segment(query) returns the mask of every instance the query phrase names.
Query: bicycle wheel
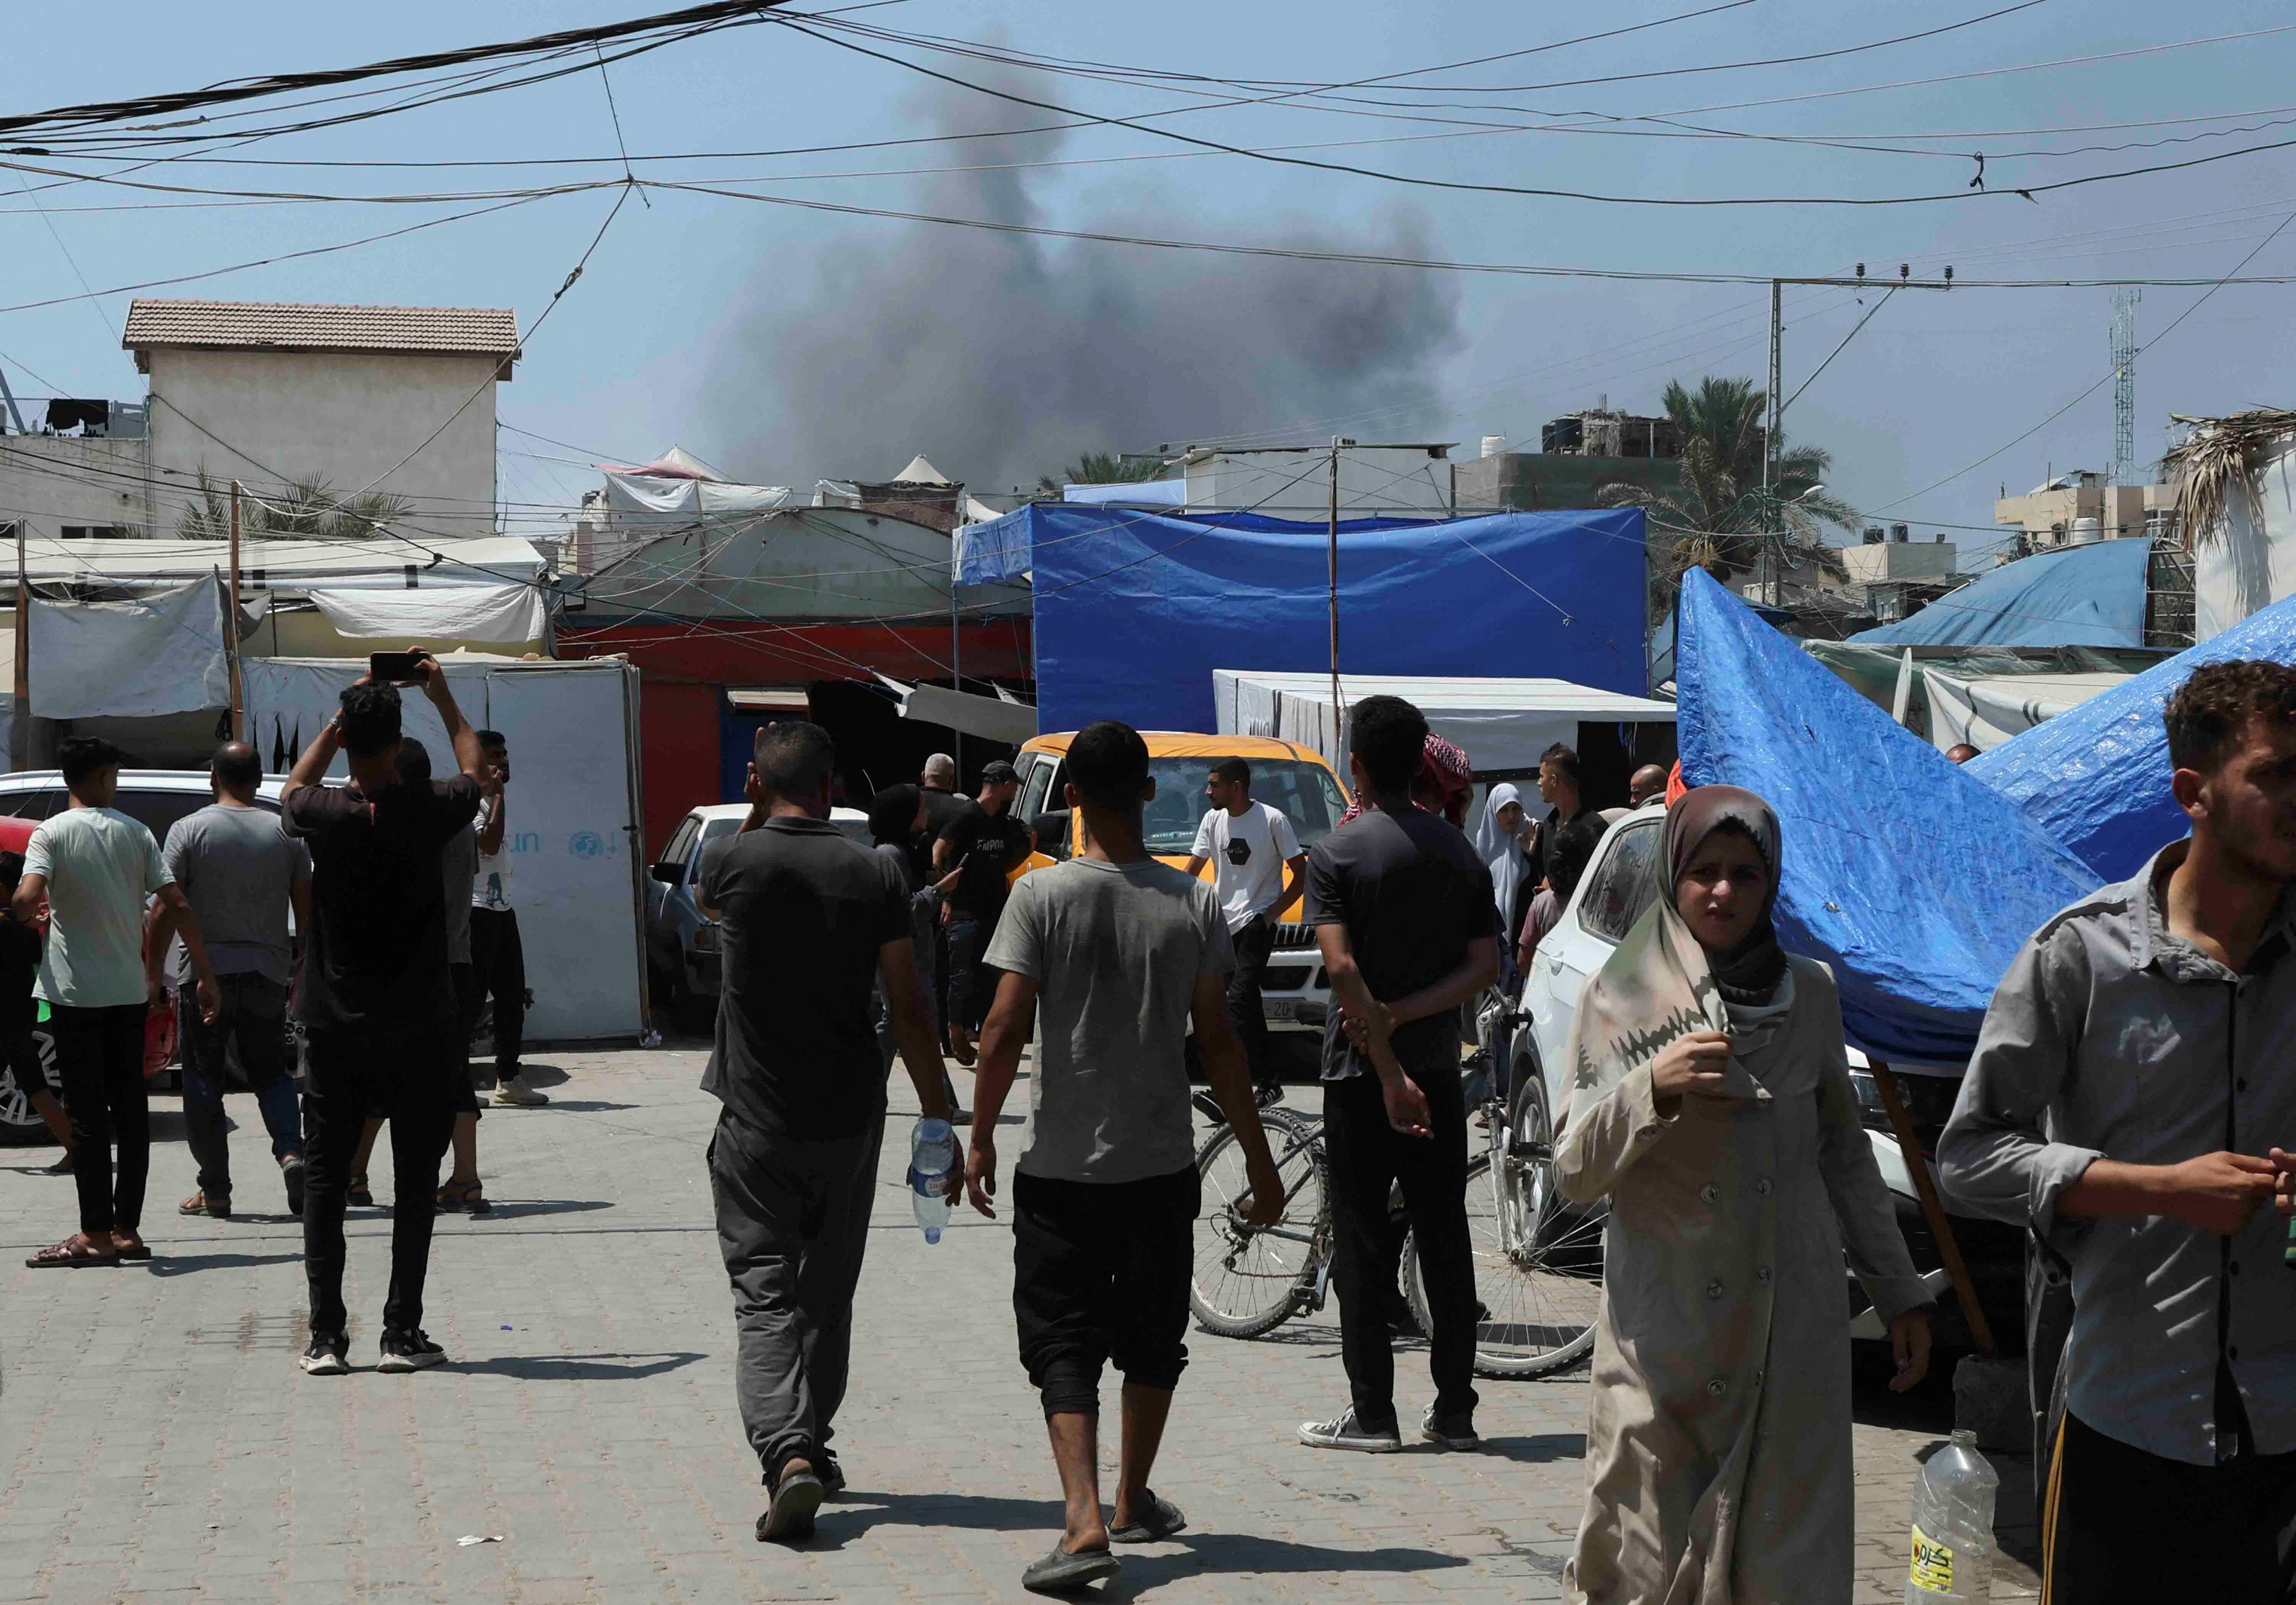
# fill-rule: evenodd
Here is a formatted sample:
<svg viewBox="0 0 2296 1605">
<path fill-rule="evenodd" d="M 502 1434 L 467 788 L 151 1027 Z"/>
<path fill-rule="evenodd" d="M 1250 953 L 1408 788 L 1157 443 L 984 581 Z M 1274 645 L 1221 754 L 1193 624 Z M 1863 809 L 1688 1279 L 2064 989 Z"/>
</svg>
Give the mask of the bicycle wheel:
<svg viewBox="0 0 2296 1605">
<path fill-rule="evenodd" d="M 1272 1228 L 1246 1226 L 1234 1203 L 1250 1191 L 1242 1149 L 1233 1131 L 1223 1126 L 1208 1138 L 1197 1153 L 1202 1195 L 1194 1229 L 1194 1257 L 1190 1300 L 1194 1317 L 1205 1330 L 1222 1336 L 1251 1339 L 1278 1327 L 1295 1310 L 1295 1293 L 1313 1281 L 1324 1257 L 1328 1224 L 1326 1171 L 1318 1127 L 1283 1110 L 1262 1110 L 1261 1122 L 1287 1193 L 1283 1213 Z"/>
<path fill-rule="evenodd" d="M 1603 1216 L 1567 1207 L 1554 1190 L 1551 1171 L 1551 1135 L 1543 1086 L 1529 1077 L 1517 1088 L 1503 1135 L 1483 1138 L 1486 1146 L 1470 1160 L 1467 1182 L 1468 1225 L 1479 1312 L 1474 1359 L 1475 1374 L 1495 1380 L 1546 1375 L 1574 1363 L 1592 1347 L 1600 1311 Z M 1405 1247 L 1403 1275 L 1412 1310 L 1423 1331 L 1432 1331 L 1415 1235 Z"/>
</svg>

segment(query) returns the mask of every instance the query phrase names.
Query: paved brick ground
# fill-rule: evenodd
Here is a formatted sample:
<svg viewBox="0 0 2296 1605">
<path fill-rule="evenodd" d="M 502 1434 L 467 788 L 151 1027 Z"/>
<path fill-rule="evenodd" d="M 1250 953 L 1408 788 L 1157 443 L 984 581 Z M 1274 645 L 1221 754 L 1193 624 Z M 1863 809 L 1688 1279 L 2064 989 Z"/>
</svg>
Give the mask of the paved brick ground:
<svg viewBox="0 0 2296 1605">
<path fill-rule="evenodd" d="M 968 1217 L 929 1249 L 911 1226 L 893 1142 L 861 1295 L 853 1395 L 839 1438 L 855 1489 L 800 1552 L 752 1541 L 759 1493 L 732 1400 L 730 1302 L 710 1231 L 701 1153 L 715 1107 L 694 1089 L 701 1059 L 689 1052 L 542 1055 L 568 1077 L 548 1110 L 490 1111 L 481 1133 L 494 1216 L 440 1222 L 426 1323 L 457 1363 L 412 1378 L 372 1372 L 387 1261 L 388 1218 L 354 1215 L 350 1278 L 354 1375 L 306 1380 L 291 1365 L 304 1339 L 299 1226 L 280 1213 L 184 1221 L 172 1209 L 193 1183 L 174 1098 L 158 1101 L 149 1268 L 34 1273 L 20 1258 L 71 1226 L 70 1184 L 33 1174 L 48 1151 L 0 1151 L 0 1601 L 127 1600 L 546 1601 L 899 1601 L 1021 1598 L 1016 1576 L 1057 1527 L 1056 1490 L 1033 1396 L 1013 1356 L 1005 1229 Z M 1334 1326 L 1300 1322 L 1256 1344 L 1195 1335 L 1159 1483 L 1194 1522 L 1181 1541 L 1129 1552 L 1108 1598 L 1188 1601 L 1553 1600 L 1583 1493 L 1584 1377 L 1484 1387 L 1482 1454 L 1330 1455 L 1297 1447 L 1291 1429 L 1342 1397 Z M 1902 1598 L 1908 1488 L 1951 1413 L 1943 1385 L 1902 1401 L 1861 1382 L 1857 1446 L 1862 1601 Z M 234 1096 L 240 1206 L 280 1211 L 250 1101 Z M 2013 1548 L 2030 1547 L 2030 1469 L 2005 1456 L 2002 1517 Z M 2030 1593 L 2030 1572 L 2010 1561 L 1994 1597 Z M 1424 1371 L 1406 1361 L 1402 1406 L 1415 1413 Z"/>
</svg>

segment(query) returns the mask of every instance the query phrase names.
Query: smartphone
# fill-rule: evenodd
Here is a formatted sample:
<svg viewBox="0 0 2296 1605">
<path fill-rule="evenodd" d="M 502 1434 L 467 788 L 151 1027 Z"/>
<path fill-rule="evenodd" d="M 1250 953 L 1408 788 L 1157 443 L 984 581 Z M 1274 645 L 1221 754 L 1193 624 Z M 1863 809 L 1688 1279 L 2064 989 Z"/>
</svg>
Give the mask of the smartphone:
<svg viewBox="0 0 2296 1605">
<path fill-rule="evenodd" d="M 370 654 L 369 678 L 379 683 L 401 684 L 417 682 L 423 677 L 418 665 L 427 653 L 416 649 L 402 651 L 378 651 Z"/>
</svg>

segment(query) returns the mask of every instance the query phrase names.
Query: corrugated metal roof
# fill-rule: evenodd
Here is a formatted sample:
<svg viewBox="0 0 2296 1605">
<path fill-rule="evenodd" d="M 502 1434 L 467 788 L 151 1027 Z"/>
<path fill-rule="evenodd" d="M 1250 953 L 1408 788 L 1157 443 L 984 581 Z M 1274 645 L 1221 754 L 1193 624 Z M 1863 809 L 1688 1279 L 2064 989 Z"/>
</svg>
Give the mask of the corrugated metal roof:
<svg viewBox="0 0 2296 1605">
<path fill-rule="evenodd" d="M 123 348 L 138 352 L 161 347 L 409 352 L 496 356 L 513 360 L 521 353 L 515 315 L 512 309 L 208 301 L 136 299 L 131 302 L 122 340 Z"/>
</svg>

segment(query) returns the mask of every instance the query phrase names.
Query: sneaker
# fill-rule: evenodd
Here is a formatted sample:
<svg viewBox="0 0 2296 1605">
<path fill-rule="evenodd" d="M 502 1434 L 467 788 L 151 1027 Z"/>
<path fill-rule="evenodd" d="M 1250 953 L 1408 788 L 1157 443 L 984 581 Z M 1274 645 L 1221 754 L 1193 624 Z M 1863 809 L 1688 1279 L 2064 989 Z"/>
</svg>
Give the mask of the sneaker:
<svg viewBox="0 0 2296 1605">
<path fill-rule="evenodd" d="M 442 1364 L 447 1360 L 442 1347 L 429 1341 L 426 1335 L 419 1329 L 411 1331 L 386 1329 L 380 1344 L 381 1355 L 377 1370 L 385 1372 L 408 1372 Z"/>
<path fill-rule="evenodd" d="M 1421 1437 L 1449 1450 L 1472 1450 L 1480 1447 L 1480 1439 L 1473 1426 L 1472 1413 L 1441 1417 L 1431 1404 L 1423 1415 Z"/>
<path fill-rule="evenodd" d="M 525 1085 L 515 1077 L 500 1077 L 493 1100 L 498 1104 L 520 1106 L 540 1106 L 549 1104 L 550 1099 L 545 1094 Z"/>
<path fill-rule="evenodd" d="M 66 1150 L 54 1163 L 44 1168 L 42 1174 L 52 1175 L 65 1175 L 74 1174 L 75 1158 L 73 1151 Z"/>
<path fill-rule="evenodd" d="M 299 1218 L 302 1215 L 306 1188 L 305 1178 L 305 1161 L 299 1154 L 291 1154 L 282 1158 L 279 1162 L 286 1193 L 287 1213 Z"/>
<path fill-rule="evenodd" d="M 1392 1453 L 1401 1450 L 1399 1432 L 1393 1424 L 1379 1429 L 1362 1425 L 1352 1404 L 1329 1422 L 1303 1422 L 1299 1429 L 1300 1441 L 1307 1445 L 1367 1453 Z"/>
<path fill-rule="evenodd" d="M 301 1371 L 309 1375 L 344 1375 L 348 1370 L 346 1359 L 348 1340 L 344 1334 L 324 1335 L 315 1333 L 299 1362 Z"/>
</svg>

